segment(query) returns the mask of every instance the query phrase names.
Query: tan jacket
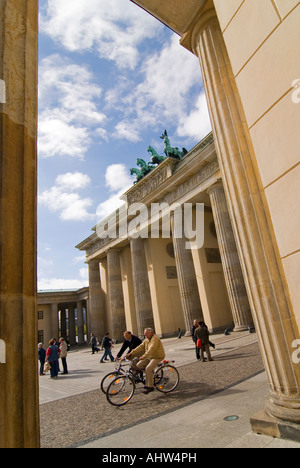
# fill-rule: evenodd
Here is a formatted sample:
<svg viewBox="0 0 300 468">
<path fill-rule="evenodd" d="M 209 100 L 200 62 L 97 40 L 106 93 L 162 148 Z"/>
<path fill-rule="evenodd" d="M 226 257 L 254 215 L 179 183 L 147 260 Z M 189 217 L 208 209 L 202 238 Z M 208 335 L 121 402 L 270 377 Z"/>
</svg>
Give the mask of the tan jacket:
<svg viewBox="0 0 300 468">
<path fill-rule="evenodd" d="M 62 341 L 59 347 L 60 351 L 60 358 L 66 358 L 67 356 L 67 344 L 64 340 L 63 343 Z"/>
<path fill-rule="evenodd" d="M 164 348 L 161 341 L 158 336 L 154 334 L 150 339 L 145 339 L 141 345 L 140 345 L 132 351 L 132 356 L 134 357 L 139 356 L 137 357 L 142 356 L 146 359 L 146 358 L 151 359 L 149 360 L 156 359 L 163 360 L 165 357 L 165 353 Z"/>
</svg>

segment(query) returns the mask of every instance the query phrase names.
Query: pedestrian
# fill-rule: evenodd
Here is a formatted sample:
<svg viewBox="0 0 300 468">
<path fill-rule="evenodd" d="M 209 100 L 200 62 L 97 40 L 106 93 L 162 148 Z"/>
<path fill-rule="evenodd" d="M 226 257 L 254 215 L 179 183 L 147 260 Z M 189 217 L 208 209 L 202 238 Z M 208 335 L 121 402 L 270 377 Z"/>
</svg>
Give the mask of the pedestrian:
<svg viewBox="0 0 300 468">
<path fill-rule="evenodd" d="M 112 339 L 110 338 L 109 333 L 106 333 L 102 340 L 101 349 L 102 351 L 104 348 L 104 353 L 101 359 L 100 358 L 100 363 L 104 363 L 104 359 L 108 356 L 110 357 L 112 363 L 113 361 L 114 363 L 114 358 L 111 352 L 111 349 L 113 345 Z"/>
<path fill-rule="evenodd" d="M 49 346 L 46 352 L 46 362 L 49 362 L 50 366 L 51 366 L 50 371 L 50 378 L 52 379 L 56 379 L 58 375 L 59 367 L 59 356 L 60 352 L 59 348 L 56 344 L 55 346 L 55 341 L 56 340 L 52 339 L 49 342 Z"/>
<path fill-rule="evenodd" d="M 197 339 L 195 335 L 195 331 L 198 327 L 199 329 L 199 324 L 198 320 L 195 319 L 193 322 L 193 325 L 191 329 L 191 336 L 193 341 L 195 345 L 195 349 L 196 355 L 197 360 L 200 360 L 200 348 L 197 347 Z"/>
<path fill-rule="evenodd" d="M 205 352 L 206 352 L 208 360 L 213 361 L 212 356 L 211 358 L 209 339 L 209 332 L 207 327 L 205 323 L 201 322 L 199 327 L 195 330 L 194 334 L 197 340 L 201 339 L 201 358 L 202 362 L 205 362 L 204 353 Z"/>
<path fill-rule="evenodd" d="M 67 359 L 66 361 L 67 356 L 68 346 L 64 338 L 62 336 L 59 340 L 60 346 L 59 345 L 60 353 L 60 357 L 62 361 L 63 369 L 62 375 L 68 374 Z"/>
<path fill-rule="evenodd" d="M 138 337 L 134 335 L 129 331 L 125 331 L 123 335 L 125 340 L 115 360 L 120 359 L 125 351 L 126 350 L 129 348 L 129 352 L 130 352 L 142 343 L 142 342 L 139 337 Z"/>
<path fill-rule="evenodd" d="M 93 333 L 91 333 L 90 338 L 90 344 L 92 347 L 92 354 L 95 354 L 96 351 L 97 353 L 101 350 L 97 347 L 97 338 L 95 337 Z"/>
<path fill-rule="evenodd" d="M 38 346 L 38 358 L 40 362 L 40 376 L 44 376 L 44 367 L 46 356 L 46 351 L 43 346 L 43 343 L 39 343 Z"/>
<path fill-rule="evenodd" d="M 165 353 L 164 348 L 160 339 L 154 332 L 152 328 L 146 328 L 144 331 L 145 337 L 146 337 L 142 344 L 129 353 L 126 357 L 128 358 L 135 357 L 139 357 L 139 361 L 137 365 L 136 364 L 136 369 L 140 371 L 145 369 L 146 375 L 146 384 L 144 394 L 148 394 L 154 391 L 154 371 L 156 367 L 165 357 Z"/>
</svg>

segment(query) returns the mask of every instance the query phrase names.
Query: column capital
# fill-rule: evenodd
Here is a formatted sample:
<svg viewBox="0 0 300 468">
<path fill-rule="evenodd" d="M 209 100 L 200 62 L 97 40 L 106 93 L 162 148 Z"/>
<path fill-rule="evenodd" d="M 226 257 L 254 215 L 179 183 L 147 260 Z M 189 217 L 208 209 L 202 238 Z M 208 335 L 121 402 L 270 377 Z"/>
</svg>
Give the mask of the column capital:
<svg viewBox="0 0 300 468">
<path fill-rule="evenodd" d="M 196 48 L 197 39 L 202 30 L 208 25 L 214 23 L 219 24 L 216 12 L 214 8 L 212 7 L 208 9 L 204 7 L 204 8 L 198 16 L 190 27 L 189 31 L 184 34 L 181 39 L 180 42 L 181 45 L 194 54 L 197 55 Z"/>
<path fill-rule="evenodd" d="M 209 195 L 214 191 L 220 189 L 224 190 L 224 187 L 221 179 L 219 180 L 208 188 L 207 191 L 207 192 Z"/>
</svg>

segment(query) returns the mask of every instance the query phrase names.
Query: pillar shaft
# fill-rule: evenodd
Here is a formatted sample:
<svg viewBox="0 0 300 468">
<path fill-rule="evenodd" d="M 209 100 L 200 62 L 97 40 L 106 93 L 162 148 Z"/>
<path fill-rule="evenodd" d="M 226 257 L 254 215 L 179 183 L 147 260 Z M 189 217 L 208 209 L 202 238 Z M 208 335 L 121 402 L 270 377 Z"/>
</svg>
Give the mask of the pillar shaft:
<svg viewBox="0 0 300 468">
<path fill-rule="evenodd" d="M 76 344 L 76 337 L 75 318 L 75 312 L 74 307 L 73 305 L 69 305 L 68 308 L 68 327 L 69 335 L 68 333 L 69 344 L 72 345 Z"/>
<path fill-rule="evenodd" d="M 119 253 L 117 250 L 109 250 L 107 254 L 108 283 L 108 288 L 109 302 L 111 322 L 112 329 L 110 332 L 113 339 L 122 340 L 124 331 L 126 330 L 125 311 L 122 281 Z"/>
<path fill-rule="evenodd" d="M 32 357 L 36 356 L 37 334 L 36 287 L 36 184 L 37 88 L 37 71 L 38 1 L 1 0 L 0 5 L 0 79 L 4 81 L 6 90 L 6 103 L 0 103 L 0 339 L 6 342 L 6 364 L 0 364 L 0 448 L 39 448 L 39 413 L 37 360 Z"/>
<path fill-rule="evenodd" d="M 249 326 L 253 325 L 253 321 L 249 302 L 243 276 L 233 231 L 230 219 L 224 190 L 221 182 L 214 185 L 208 189 L 212 207 L 218 240 L 227 290 L 233 316 L 235 327 L 235 331 L 240 331 L 247 330 Z"/>
<path fill-rule="evenodd" d="M 185 321 L 186 335 L 189 335 L 194 319 L 203 320 L 203 314 L 196 276 L 195 271 L 192 254 L 191 250 L 186 248 L 187 240 L 183 234 L 183 231 L 180 226 L 178 234 L 174 222 L 174 218 L 172 218 L 173 243 L 178 277 L 181 302 Z"/>
<path fill-rule="evenodd" d="M 256 160 L 244 112 L 221 30 L 214 9 L 202 15 L 190 33 L 181 42 L 199 57 L 205 89 L 210 111 L 217 152 L 227 199 L 240 252 L 252 311 L 270 384 L 270 398 L 266 408 L 269 414 L 287 421 L 300 423 L 300 367 L 292 362 L 293 343 L 298 337 L 298 328 L 290 305 L 277 247 L 272 230 L 272 224 L 266 206 L 262 184 L 256 172 Z"/>
<path fill-rule="evenodd" d="M 51 336 L 54 337 L 59 337 L 59 325 L 58 312 L 58 308 L 57 304 L 51 304 Z"/>
<path fill-rule="evenodd" d="M 154 328 L 154 322 L 152 305 L 149 281 L 146 258 L 144 248 L 143 239 L 137 238 L 130 241 L 131 250 L 132 268 L 135 300 L 136 308 L 136 313 L 138 329 L 138 335 L 143 337 L 145 328 Z"/>
<path fill-rule="evenodd" d="M 61 309 L 61 313 L 60 315 L 61 319 L 60 332 L 60 337 L 65 337 L 63 338 L 67 339 L 67 332 L 66 315 L 66 310 L 64 305 Z M 59 338 L 55 336 L 53 336 L 56 338 Z"/>
<path fill-rule="evenodd" d="M 89 299 L 88 316 L 88 320 L 89 334 L 92 333 L 100 340 L 105 333 L 105 310 L 101 284 L 99 262 L 97 261 L 89 262 Z"/>
<path fill-rule="evenodd" d="M 83 301 L 78 301 L 77 304 L 77 321 L 78 339 L 78 344 L 80 344 L 84 343 L 84 329 L 83 310 Z"/>
</svg>

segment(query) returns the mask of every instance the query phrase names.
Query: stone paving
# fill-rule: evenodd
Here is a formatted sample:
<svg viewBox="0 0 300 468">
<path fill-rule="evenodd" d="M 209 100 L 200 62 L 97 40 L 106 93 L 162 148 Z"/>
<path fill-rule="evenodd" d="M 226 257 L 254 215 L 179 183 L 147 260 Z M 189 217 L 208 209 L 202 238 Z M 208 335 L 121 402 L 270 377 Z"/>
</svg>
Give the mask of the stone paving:
<svg viewBox="0 0 300 468">
<path fill-rule="evenodd" d="M 59 376 L 57 380 L 50 380 L 48 376 L 40 377 L 41 425 L 41 437 L 42 447 L 67 447 L 81 445 L 93 439 L 101 438 L 156 418 L 168 414 L 219 393 L 263 371 L 263 366 L 255 334 L 241 333 L 229 336 L 217 335 L 212 337 L 212 341 L 217 345 L 216 350 L 212 352 L 214 362 L 201 363 L 196 360 L 194 347 L 191 338 L 173 339 L 163 340 L 167 358 L 175 360 L 180 372 L 181 381 L 179 387 L 171 394 L 167 396 L 155 392 L 149 396 L 142 395 L 142 386 L 138 387 L 136 393 L 130 403 L 121 409 L 113 407 L 107 402 L 106 398 L 99 389 L 100 382 L 103 376 L 114 368 L 114 363 L 99 364 L 100 354 L 91 355 L 90 349 L 82 349 L 68 354 L 68 362 L 70 374 L 65 376 Z M 117 353 L 120 346 L 116 346 L 113 353 Z"/>
</svg>

